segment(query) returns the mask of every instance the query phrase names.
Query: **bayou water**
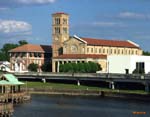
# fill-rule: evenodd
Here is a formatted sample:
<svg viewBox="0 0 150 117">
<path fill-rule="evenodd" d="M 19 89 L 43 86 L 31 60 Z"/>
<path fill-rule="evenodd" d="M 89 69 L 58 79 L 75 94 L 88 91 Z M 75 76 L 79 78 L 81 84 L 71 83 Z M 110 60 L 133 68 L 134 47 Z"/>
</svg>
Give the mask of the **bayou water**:
<svg viewBox="0 0 150 117">
<path fill-rule="evenodd" d="M 58 96 L 48 95 L 32 95 L 32 99 L 31 102 L 27 102 L 29 103 L 15 105 L 15 110 L 13 116 L 14 117 L 150 117 L 150 102 L 148 101 L 144 101 L 115 98 L 89 97 L 70 96 L 56 95 Z"/>
</svg>

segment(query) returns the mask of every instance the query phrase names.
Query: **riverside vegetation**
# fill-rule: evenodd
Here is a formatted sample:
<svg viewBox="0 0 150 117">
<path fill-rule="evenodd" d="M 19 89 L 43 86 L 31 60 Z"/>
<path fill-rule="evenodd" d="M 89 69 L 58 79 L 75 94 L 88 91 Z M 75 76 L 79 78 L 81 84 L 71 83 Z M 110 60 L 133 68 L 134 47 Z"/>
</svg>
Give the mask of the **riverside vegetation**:
<svg viewBox="0 0 150 117">
<path fill-rule="evenodd" d="M 111 92 L 122 93 L 137 94 L 148 94 L 148 93 L 142 90 L 120 90 L 116 89 L 112 90 L 114 89 L 105 88 L 97 87 L 89 86 L 79 85 L 79 86 L 75 84 L 71 84 L 55 83 L 51 83 L 45 82 L 47 83 L 39 82 L 25 82 L 26 84 L 26 86 L 24 84 L 24 88 L 28 87 L 26 88 L 33 89 L 31 88 L 38 89 L 52 89 L 56 90 L 54 89 L 58 90 L 56 89 L 60 90 L 58 89 L 67 90 L 78 90 L 78 91 L 82 90 L 97 91 Z"/>
</svg>

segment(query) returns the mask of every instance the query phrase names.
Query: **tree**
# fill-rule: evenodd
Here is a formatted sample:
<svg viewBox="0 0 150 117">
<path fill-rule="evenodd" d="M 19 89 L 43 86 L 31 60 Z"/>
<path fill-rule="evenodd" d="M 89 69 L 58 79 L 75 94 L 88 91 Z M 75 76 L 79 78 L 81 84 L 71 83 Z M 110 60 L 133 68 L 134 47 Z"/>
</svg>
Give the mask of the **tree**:
<svg viewBox="0 0 150 117">
<path fill-rule="evenodd" d="M 38 64 L 32 63 L 30 65 L 29 63 L 28 70 L 31 71 L 37 72 L 38 66 Z"/>
<path fill-rule="evenodd" d="M 143 51 L 143 55 L 150 56 L 150 52 L 146 51 Z"/>
<path fill-rule="evenodd" d="M 21 40 L 18 42 L 20 46 L 23 45 L 27 44 L 29 43 L 25 40 Z"/>
<path fill-rule="evenodd" d="M 3 57 L 4 58 L 1 57 L 0 59 L 2 60 L 9 61 L 10 58 L 9 55 L 8 51 L 17 47 L 19 46 L 16 44 L 15 44 L 8 43 L 4 44 L 2 49 L 1 50 L 0 56 L 1 54 Z"/>
<path fill-rule="evenodd" d="M 22 45 L 29 43 L 24 40 L 20 40 L 18 43 L 20 44 L 16 44 L 8 43 L 4 44 L 0 51 L 0 61 L 9 61 L 10 59 L 9 52 L 8 54 L 9 50 L 10 50 Z"/>
<path fill-rule="evenodd" d="M 52 66 L 51 62 L 48 63 L 46 63 L 41 66 L 42 71 L 47 72 L 53 71 L 52 70 L 51 66 Z"/>
</svg>

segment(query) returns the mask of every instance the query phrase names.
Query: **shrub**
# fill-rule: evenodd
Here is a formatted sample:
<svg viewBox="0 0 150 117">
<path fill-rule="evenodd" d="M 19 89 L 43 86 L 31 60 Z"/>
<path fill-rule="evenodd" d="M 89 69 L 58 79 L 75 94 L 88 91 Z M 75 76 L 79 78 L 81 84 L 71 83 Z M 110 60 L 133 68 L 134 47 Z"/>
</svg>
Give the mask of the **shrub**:
<svg viewBox="0 0 150 117">
<path fill-rule="evenodd" d="M 42 71 L 47 72 L 48 72 L 52 71 L 52 67 L 51 69 L 52 65 L 49 61 L 49 63 L 46 63 L 41 66 Z"/>
<path fill-rule="evenodd" d="M 30 65 L 29 63 L 28 70 L 31 71 L 37 72 L 38 66 L 38 64 L 32 63 Z"/>
<path fill-rule="evenodd" d="M 78 73 L 76 72 L 83 73 L 97 73 L 95 72 L 102 69 L 100 65 L 96 63 L 92 62 L 87 62 L 89 63 L 85 62 L 87 63 L 70 63 L 60 64 L 59 69 L 60 72 L 71 72 Z"/>
</svg>

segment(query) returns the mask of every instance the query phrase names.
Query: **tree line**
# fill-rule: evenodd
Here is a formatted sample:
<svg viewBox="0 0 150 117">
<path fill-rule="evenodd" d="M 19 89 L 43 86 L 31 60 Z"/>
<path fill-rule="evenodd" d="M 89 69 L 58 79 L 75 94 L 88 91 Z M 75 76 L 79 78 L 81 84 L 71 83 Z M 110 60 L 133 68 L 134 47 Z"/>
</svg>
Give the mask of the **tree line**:
<svg viewBox="0 0 150 117">
<path fill-rule="evenodd" d="M 8 51 L 22 45 L 27 44 L 29 43 L 25 40 L 21 40 L 17 42 L 19 43 L 18 44 L 8 43 L 4 44 L 2 48 L 0 50 L 0 61 L 9 61 L 10 59 L 10 57 Z"/>
</svg>

